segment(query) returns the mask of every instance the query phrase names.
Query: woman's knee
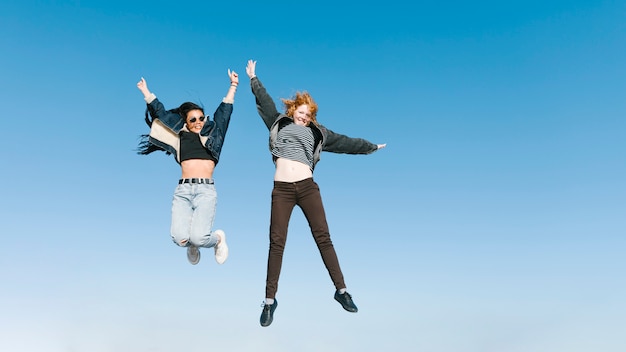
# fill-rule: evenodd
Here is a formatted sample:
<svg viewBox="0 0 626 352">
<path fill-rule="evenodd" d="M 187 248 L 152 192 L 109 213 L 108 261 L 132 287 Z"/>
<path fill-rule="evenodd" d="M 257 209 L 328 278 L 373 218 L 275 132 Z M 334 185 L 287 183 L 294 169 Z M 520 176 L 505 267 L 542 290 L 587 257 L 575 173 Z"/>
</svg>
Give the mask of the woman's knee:
<svg viewBox="0 0 626 352">
<path fill-rule="evenodd" d="M 181 247 L 186 247 L 190 241 L 189 237 L 178 236 L 174 234 L 172 234 L 171 237 L 174 243 Z"/>
</svg>

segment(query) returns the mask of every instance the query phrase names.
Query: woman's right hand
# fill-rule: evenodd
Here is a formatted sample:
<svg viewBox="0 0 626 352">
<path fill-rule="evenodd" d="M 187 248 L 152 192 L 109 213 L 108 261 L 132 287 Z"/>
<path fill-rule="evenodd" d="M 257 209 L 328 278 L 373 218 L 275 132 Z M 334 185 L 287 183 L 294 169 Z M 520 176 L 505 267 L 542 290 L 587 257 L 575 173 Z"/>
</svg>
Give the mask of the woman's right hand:
<svg viewBox="0 0 626 352">
<path fill-rule="evenodd" d="M 141 76 L 141 80 L 137 83 L 137 88 L 143 93 L 144 97 L 147 97 L 151 95 L 151 94 L 148 88 L 146 80 L 142 77 Z"/>
<path fill-rule="evenodd" d="M 252 60 L 249 60 L 247 65 L 246 68 L 246 72 L 250 79 L 254 78 L 256 76 L 255 73 L 256 61 Z"/>
</svg>

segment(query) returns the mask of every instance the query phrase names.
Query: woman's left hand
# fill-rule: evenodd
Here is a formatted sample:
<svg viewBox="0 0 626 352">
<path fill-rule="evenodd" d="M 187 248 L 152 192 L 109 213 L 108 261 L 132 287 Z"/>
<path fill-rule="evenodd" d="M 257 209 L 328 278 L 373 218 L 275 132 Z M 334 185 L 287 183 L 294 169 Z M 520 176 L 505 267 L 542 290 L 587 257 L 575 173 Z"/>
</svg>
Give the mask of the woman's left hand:
<svg viewBox="0 0 626 352">
<path fill-rule="evenodd" d="M 228 69 L 228 74 L 230 78 L 231 84 L 238 85 L 238 74 L 234 71 L 230 71 L 232 70 Z"/>
</svg>

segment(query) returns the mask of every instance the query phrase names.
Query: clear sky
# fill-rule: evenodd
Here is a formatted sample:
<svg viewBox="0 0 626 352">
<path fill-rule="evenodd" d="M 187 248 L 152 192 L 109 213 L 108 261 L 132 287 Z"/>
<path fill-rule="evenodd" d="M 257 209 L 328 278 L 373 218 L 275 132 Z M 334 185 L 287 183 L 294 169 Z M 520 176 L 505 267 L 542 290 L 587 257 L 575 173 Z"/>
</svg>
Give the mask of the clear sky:
<svg viewBox="0 0 626 352">
<path fill-rule="evenodd" d="M 624 352 L 626 319 L 626 137 L 626 4 L 618 0 L 404 1 L 365 2 L 317 1 L 54 1 L 4 0 L 0 5 L 0 101 L 3 110 L 0 185 L 0 350 L 13 352 L 330 351 L 527 352 Z M 305 89 L 319 102 L 319 121 L 336 132 L 389 145 L 367 157 L 324 153 L 314 173 L 325 203 L 331 233 L 348 286 L 360 311 L 348 314 L 333 299 L 334 289 L 300 210 L 294 209 L 277 297 L 280 303 L 270 328 L 258 325 L 264 291 L 273 167 L 267 145 L 268 133 L 257 113 L 245 71 L 247 59 L 257 59 L 257 74 L 275 100 Z M 171 197 L 181 170 L 172 157 L 164 154 L 136 155 L 138 136 L 148 131 L 143 119 L 145 104 L 135 85 L 142 75 L 167 108 L 188 101 L 200 102 L 212 113 L 228 90 L 228 68 L 241 73 L 232 119 L 215 177 L 219 198 L 215 226 L 227 231 L 230 259 L 220 267 L 207 249 L 196 267 L 169 238 Z"/>
</svg>

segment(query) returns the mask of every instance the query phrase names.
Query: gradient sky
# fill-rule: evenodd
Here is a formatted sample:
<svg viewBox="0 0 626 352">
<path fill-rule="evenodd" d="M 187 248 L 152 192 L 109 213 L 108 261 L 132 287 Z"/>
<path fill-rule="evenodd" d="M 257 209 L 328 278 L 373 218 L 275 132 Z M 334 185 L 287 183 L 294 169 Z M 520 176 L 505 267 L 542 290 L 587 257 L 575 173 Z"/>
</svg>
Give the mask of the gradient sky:
<svg viewBox="0 0 626 352">
<path fill-rule="evenodd" d="M 624 352 L 626 319 L 626 160 L 626 6 L 623 1 L 581 0 L 317 2 L 178 1 L 52 1 L 4 0 L 0 5 L 0 99 L 3 111 L 0 243 L 0 350 L 13 352 L 326 351 L 531 352 Z M 347 314 L 333 299 L 334 290 L 299 208 L 293 213 L 278 294 L 279 305 L 272 326 L 263 329 L 258 323 L 264 291 L 273 167 L 267 145 L 268 133 L 257 113 L 244 68 L 248 59 L 258 60 L 257 74 L 275 100 L 305 89 L 319 102 L 318 121 L 337 132 L 389 146 L 367 157 L 324 153 L 314 173 L 324 200 L 331 233 L 348 286 L 360 311 Z M 215 226 L 227 231 L 230 259 L 220 267 L 206 249 L 198 266 L 191 266 L 169 236 L 171 197 L 181 170 L 172 157 L 164 154 L 136 155 L 138 136 L 148 131 L 143 119 L 145 104 L 135 85 L 142 75 L 168 109 L 187 101 L 202 103 L 211 114 L 228 90 L 228 68 L 241 74 L 233 115 L 215 178 L 219 198 Z"/>
</svg>

